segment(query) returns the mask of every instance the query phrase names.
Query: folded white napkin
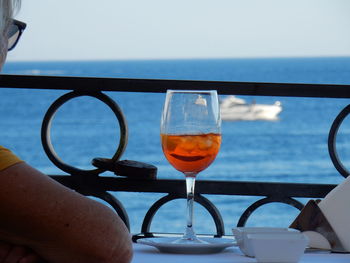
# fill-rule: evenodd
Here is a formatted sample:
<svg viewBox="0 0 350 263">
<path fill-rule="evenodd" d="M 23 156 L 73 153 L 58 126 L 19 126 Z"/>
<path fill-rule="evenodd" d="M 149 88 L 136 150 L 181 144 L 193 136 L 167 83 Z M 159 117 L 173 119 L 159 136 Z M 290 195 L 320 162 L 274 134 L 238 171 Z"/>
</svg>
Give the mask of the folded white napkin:
<svg viewBox="0 0 350 263">
<path fill-rule="evenodd" d="M 318 205 L 322 212 L 329 222 L 338 237 L 344 248 L 346 250 L 350 253 L 350 175 L 345 180 L 331 191 L 327 195 Z"/>
</svg>

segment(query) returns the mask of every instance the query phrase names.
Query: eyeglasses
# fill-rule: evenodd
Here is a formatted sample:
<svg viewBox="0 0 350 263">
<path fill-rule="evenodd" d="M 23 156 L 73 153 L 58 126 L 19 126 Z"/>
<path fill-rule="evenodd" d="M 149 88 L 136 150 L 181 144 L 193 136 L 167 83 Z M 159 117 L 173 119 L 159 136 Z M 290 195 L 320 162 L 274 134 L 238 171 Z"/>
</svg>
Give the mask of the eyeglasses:
<svg viewBox="0 0 350 263">
<path fill-rule="evenodd" d="M 13 19 L 8 31 L 8 51 L 14 49 L 18 42 L 23 32 L 26 27 L 26 24 L 23 22 L 16 20 Z"/>
</svg>

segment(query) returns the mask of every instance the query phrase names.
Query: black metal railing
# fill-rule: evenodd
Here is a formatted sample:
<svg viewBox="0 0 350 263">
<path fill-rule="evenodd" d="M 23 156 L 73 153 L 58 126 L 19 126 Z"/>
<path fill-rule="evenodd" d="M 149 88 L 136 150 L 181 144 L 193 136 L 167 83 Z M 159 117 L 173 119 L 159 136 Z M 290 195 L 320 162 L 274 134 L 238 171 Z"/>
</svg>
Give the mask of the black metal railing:
<svg viewBox="0 0 350 263">
<path fill-rule="evenodd" d="M 350 98 L 350 85 L 302 84 L 280 83 L 232 82 L 212 81 L 197 81 L 101 78 L 6 75 L 0 75 L 0 87 L 13 88 L 67 90 L 67 93 L 55 101 L 48 110 L 43 120 L 42 131 L 42 143 L 49 158 L 57 167 L 71 176 L 49 175 L 59 182 L 85 195 L 98 197 L 111 205 L 129 227 L 129 218 L 123 206 L 110 192 L 122 191 L 127 192 L 149 192 L 165 194 L 150 207 L 144 218 L 141 228 L 141 233 L 133 238 L 152 236 L 150 228 L 153 217 L 160 207 L 172 200 L 185 197 L 183 180 L 175 180 L 144 178 L 137 179 L 131 178 L 132 174 L 131 170 L 126 169 L 123 175 L 126 177 L 105 177 L 100 175 L 105 171 L 109 170 L 113 171 L 113 165 L 118 163 L 125 148 L 127 137 L 127 126 L 123 114 L 116 103 L 109 97 L 102 92 L 107 91 L 113 91 L 155 93 L 162 93 L 169 89 L 216 89 L 220 95 L 229 94 L 242 95 L 329 98 Z M 110 107 L 118 119 L 121 137 L 118 148 L 115 153 L 107 162 L 112 165 L 91 170 L 82 170 L 63 163 L 56 154 L 50 140 L 50 125 L 52 117 L 57 109 L 69 100 L 81 96 L 91 96 L 100 100 Z M 212 216 L 216 227 L 216 236 L 225 235 L 223 220 L 216 206 L 202 195 L 226 195 L 257 196 L 262 198 L 248 206 L 237 223 L 238 226 L 244 226 L 250 216 L 256 209 L 265 204 L 275 202 L 288 204 L 300 210 L 305 206 L 295 198 L 303 197 L 316 199 L 324 197 L 336 185 L 321 184 L 281 183 L 230 181 L 209 181 L 201 180 L 196 183 L 196 202 L 200 203 Z M 342 110 L 335 120 L 329 132 L 328 146 L 331 159 L 339 173 L 345 177 L 349 173 L 338 158 L 335 140 L 339 128 L 344 118 L 350 113 L 350 105 Z"/>
</svg>

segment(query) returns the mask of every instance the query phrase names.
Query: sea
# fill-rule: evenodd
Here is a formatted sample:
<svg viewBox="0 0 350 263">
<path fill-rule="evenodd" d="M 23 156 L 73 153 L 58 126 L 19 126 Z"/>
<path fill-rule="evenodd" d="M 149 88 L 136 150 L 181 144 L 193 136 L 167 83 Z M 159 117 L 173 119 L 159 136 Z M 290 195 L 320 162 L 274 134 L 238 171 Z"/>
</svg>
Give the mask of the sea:
<svg viewBox="0 0 350 263">
<path fill-rule="evenodd" d="M 199 174 L 197 180 L 223 180 L 338 184 L 344 179 L 336 170 L 330 159 L 327 146 L 328 132 L 335 118 L 343 108 L 349 104 L 349 99 L 299 98 L 252 96 L 238 96 L 248 102 L 271 104 L 279 100 L 283 108 L 277 121 L 223 121 L 222 126 L 222 146 L 214 163 L 207 169 Z M 350 84 L 350 57 L 321 57 L 317 58 L 199 59 L 151 60 L 88 61 L 12 62 L 8 62 L 3 69 L 4 74 L 131 78 L 197 80 L 272 82 L 297 83 Z M 108 108 L 100 102 L 92 98 L 82 96 L 63 105 L 56 114 L 51 130 L 52 141 L 56 151 L 64 162 L 82 169 L 92 169 L 91 160 L 95 157 L 111 157 L 117 147 L 119 138 L 119 127 L 114 116 Z M 40 139 L 40 130 L 43 117 L 51 103 L 69 91 L 15 89 L 4 88 L 0 90 L 0 128 L 1 144 L 12 149 L 19 156 L 33 166 L 47 174 L 66 174 L 51 163 L 43 150 Z M 158 169 L 158 178 L 169 178 L 183 180 L 183 176 L 166 161 L 161 149 L 159 137 L 160 117 L 165 95 L 150 93 L 105 92 L 115 100 L 124 112 L 128 123 L 129 135 L 128 145 L 121 159 L 135 160 L 155 165 Z M 131 193 L 120 192 L 112 194 L 122 202 L 129 215 L 132 233 L 140 233 L 142 221 L 149 207 L 164 195 L 153 193 Z M 282 203 L 272 203 L 257 209 L 248 220 L 247 226 L 288 226 L 300 211 Z M 151 231 L 180 233 L 184 230 L 185 220 L 185 200 L 181 199 L 164 205 L 157 213 L 151 226 Z M 231 229 L 236 226 L 240 216 L 248 206 L 259 199 L 258 197 L 226 196 L 216 196 L 206 195 L 218 208 L 224 220 L 226 234 L 231 234 Z M 339 130 L 337 141 L 338 154 L 345 166 L 350 166 L 349 122 L 346 118 Z M 196 204 L 194 227 L 197 233 L 210 234 L 215 232 L 213 221 L 204 208 Z M 297 199 L 306 204 L 307 199 Z M 102 175 L 116 176 L 108 172 Z"/>
</svg>

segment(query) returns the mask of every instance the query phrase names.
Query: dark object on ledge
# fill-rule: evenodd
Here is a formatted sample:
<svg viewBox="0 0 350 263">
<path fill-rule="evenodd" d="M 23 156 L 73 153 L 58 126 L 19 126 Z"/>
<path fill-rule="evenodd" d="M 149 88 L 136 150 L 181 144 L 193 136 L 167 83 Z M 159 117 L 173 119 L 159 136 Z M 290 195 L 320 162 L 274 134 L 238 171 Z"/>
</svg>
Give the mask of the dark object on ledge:
<svg viewBox="0 0 350 263">
<path fill-rule="evenodd" d="M 148 179 L 152 180 L 156 179 L 157 171 L 157 167 L 146 163 L 135 161 L 129 160 L 115 161 L 115 163 L 112 159 L 104 158 L 93 158 L 92 163 L 95 167 L 103 169 L 114 172 L 117 176 L 123 176 L 132 179 Z"/>
<path fill-rule="evenodd" d="M 338 253 L 347 253 L 338 237 L 327 219 L 322 212 L 318 205 L 318 201 L 310 200 L 305 206 L 297 217 L 294 221 L 289 227 L 297 229 L 301 231 L 313 231 L 317 232 L 323 236 L 327 239 L 331 246 L 331 251 Z"/>
</svg>

